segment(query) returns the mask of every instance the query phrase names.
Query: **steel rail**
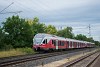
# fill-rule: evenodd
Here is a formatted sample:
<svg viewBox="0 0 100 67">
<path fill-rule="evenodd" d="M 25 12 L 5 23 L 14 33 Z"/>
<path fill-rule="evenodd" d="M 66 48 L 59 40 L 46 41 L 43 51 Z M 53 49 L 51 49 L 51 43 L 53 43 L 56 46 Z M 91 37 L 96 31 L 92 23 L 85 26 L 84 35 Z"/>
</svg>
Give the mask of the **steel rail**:
<svg viewBox="0 0 100 67">
<path fill-rule="evenodd" d="M 99 53 L 91 62 L 86 65 L 86 67 L 90 67 L 94 62 L 100 55 Z"/>
<path fill-rule="evenodd" d="M 67 63 L 60 66 L 57 67 L 70 67 L 78 63 L 79 62 L 80 62 L 86 58 L 87 58 L 96 53 L 100 51 L 98 49 L 98 51 L 91 53 L 87 55 L 81 57 L 72 61 Z M 95 57 L 94 60 L 90 62 L 90 63 L 85 66 L 88 67 L 96 60 L 97 57 L 98 59 L 99 54 L 100 55 L 99 53 L 96 58 Z"/>
<path fill-rule="evenodd" d="M 9 61 L 0 62 L 0 67 L 4 67 L 10 65 L 15 65 L 21 63 L 28 62 L 26 61 L 31 61 L 39 59 L 48 58 L 49 57 L 61 55 L 70 53 L 79 52 L 83 51 L 84 50 L 79 51 L 81 50 L 76 51 L 78 50 L 74 50 L 74 52 L 70 51 L 66 51 L 56 52 L 43 54 L 33 56 L 29 57 L 21 58 L 22 59 L 17 59 Z M 92 49 L 91 48 L 91 50 L 92 50 Z"/>
<path fill-rule="evenodd" d="M 26 58 L 16 60 L 4 62 L 0 63 L 0 67 L 4 67 L 5 66 L 17 64 L 29 61 L 31 61 L 44 58 L 50 57 L 54 56 L 61 55 L 65 54 L 66 52 L 61 53 L 63 52 L 53 52 L 55 53 L 50 53 L 42 55 L 43 56 L 38 56 Z"/>
</svg>

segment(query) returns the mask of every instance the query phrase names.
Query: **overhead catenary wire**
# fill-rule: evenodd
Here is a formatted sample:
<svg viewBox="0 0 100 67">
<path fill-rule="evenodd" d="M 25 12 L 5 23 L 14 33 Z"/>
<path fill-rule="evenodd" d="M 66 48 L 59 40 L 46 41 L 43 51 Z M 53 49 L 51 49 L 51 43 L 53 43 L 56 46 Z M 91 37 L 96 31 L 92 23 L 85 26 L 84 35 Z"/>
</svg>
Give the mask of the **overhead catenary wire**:
<svg viewBox="0 0 100 67">
<path fill-rule="evenodd" d="M 13 4 L 15 3 L 13 2 L 10 4 L 2 10 L 1 9 L 0 14 L 17 14 L 23 12 L 21 11 L 17 11 L 5 12 L 3 12 Z"/>
<path fill-rule="evenodd" d="M 31 7 L 29 7 L 20 2 L 18 0 L 15 2 L 20 5 L 20 8 L 21 8 L 28 11 L 30 13 L 30 11 L 32 11 L 35 12 L 36 14 L 40 14 L 40 16 L 43 16 L 44 14 L 43 14 L 35 10 L 37 8 L 33 9 L 34 7 L 31 6 Z M 30 3 L 32 3 L 31 1 Z M 35 4 L 34 2 L 33 3 Z M 37 3 L 36 3 L 37 4 Z M 32 8 L 31 7 L 32 7 Z M 27 9 L 28 9 L 28 10 Z"/>
<path fill-rule="evenodd" d="M 1 13 L 13 4 L 15 3 L 13 1 L 11 4 L 6 7 L 2 10 L 0 12 Z"/>
<path fill-rule="evenodd" d="M 88 26 L 80 27 L 81 28 L 76 27 L 75 29 L 73 26 L 73 30 L 81 29 L 86 31 L 80 31 L 82 32 L 86 32 L 83 34 L 87 33 L 88 36 L 91 37 L 91 25 L 89 24 Z M 65 25 L 60 25 L 56 27 L 58 27 L 58 30 L 62 30 L 64 28 L 69 27 Z M 86 30 L 87 28 L 87 32 Z"/>
<path fill-rule="evenodd" d="M 15 14 L 23 12 L 21 11 L 17 11 L 15 12 L 8 12 L 0 13 L 1 14 L 5 14 L 14 13 Z"/>
</svg>

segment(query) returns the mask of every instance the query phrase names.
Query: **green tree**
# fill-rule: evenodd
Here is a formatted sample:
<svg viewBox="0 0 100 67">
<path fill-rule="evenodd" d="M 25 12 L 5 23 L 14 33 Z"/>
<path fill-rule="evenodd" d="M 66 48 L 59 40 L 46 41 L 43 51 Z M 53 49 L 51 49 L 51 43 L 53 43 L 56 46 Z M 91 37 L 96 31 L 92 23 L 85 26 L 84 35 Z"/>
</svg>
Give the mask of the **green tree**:
<svg viewBox="0 0 100 67">
<path fill-rule="evenodd" d="M 74 34 L 72 32 L 72 27 L 68 27 L 66 28 L 65 28 L 61 30 L 58 31 L 57 34 L 59 36 L 67 38 L 74 38 Z"/>
<path fill-rule="evenodd" d="M 80 40 L 82 40 L 87 41 L 87 37 L 85 35 L 79 34 L 77 35 L 76 35 L 75 39 Z"/>
<path fill-rule="evenodd" d="M 48 25 L 46 28 L 46 33 L 51 34 L 52 34 L 56 35 L 57 33 L 57 31 L 55 27 L 51 25 Z"/>
<path fill-rule="evenodd" d="M 2 28 L 0 26 L 0 50 L 3 49 L 4 45 L 5 46 L 3 41 L 4 37 L 4 33 L 2 32 Z"/>
<path fill-rule="evenodd" d="M 88 40 L 86 41 L 90 42 L 94 42 L 93 38 L 91 37 L 90 37 L 86 39 Z"/>
<path fill-rule="evenodd" d="M 45 30 L 46 28 L 45 24 L 41 23 L 39 23 L 39 19 L 36 17 L 32 20 L 28 20 L 28 22 L 31 27 L 31 28 L 33 35 L 36 35 L 38 33 L 45 33 L 47 31 Z"/>
<path fill-rule="evenodd" d="M 94 41 L 95 45 L 100 46 L 100 42 L 98 41 Z"/>
<path fill-rule="evenodd" d="M 88 38 L 84 35 L 83 34 L 79 34 L 77 35 L 76 35 L 75 39 L 80 40 L 91 42 L 95 42 L 94 41 L 92 37 Z"/>
<path fill-rule="evenodd" d="M 13 48 L 9 43 L 8 45 L 8 38 L 7 40 L 8 36 L 7 38 L 7 33 L 4 32 L 0 26 L 0 50 L 7 50 Z"/>
<path fill-rule="evenodd" d="M 13 47 L 17 48 L 15 47 L 22 47 L 33 46 L 31 45 L 32 41 L 32 35 L 31 28 L 27 21 L 24 21 L 26 20 L 18 17 L 20 16 L 11 16 L 13 17 L 8 17 L 6 21 L 2 23 L 4 24 L 3 29 L 7 34 L 8 32 L 9 45 L 10 43 Z"/>
</svg>

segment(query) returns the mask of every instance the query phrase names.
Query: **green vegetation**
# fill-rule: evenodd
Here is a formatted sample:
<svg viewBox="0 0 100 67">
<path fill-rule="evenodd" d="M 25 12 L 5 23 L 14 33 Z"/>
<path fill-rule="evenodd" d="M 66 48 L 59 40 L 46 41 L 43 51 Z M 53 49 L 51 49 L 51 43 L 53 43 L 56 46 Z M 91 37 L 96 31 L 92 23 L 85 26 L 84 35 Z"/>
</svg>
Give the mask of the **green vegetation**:
<svg viewBox="0 0 100 67">
<path fill-rule="evenodd" d="M 75 36 L 73 32 L 71 31 L 73 30 L 72 27 L 67 27 L 61 30 L 57 30 L 55 26 L 51 25 L 46 26 L 45 24 L 41 23 L 39 23 L 39 19 L 36 17 L 33 19 L 32 20 L 28 19 L 28 20 L 21 18 L 18 16 L 11 16 L 13 17 L 8 17 L 5 22 L 1 23 L 4 25 L 1 27 L 0 28 L 0 51 L 3 51 L 3 49 L 5 53 L 5 50 L 12 50 L 12 52 L 15 51 L 21 51 L 23 55 L 25 50 L 25 54 L 30 54 L 30 51 L 32 54 L 33 50 L 29 48 L 32 48 L 32 44 L 33 40 L 32 42 L 34 35 L 36 35 L 38 33 L 46 33 L 55 35 L 67 38 L 73 38 L 78 40 L 82 40 L 86 41 L 93 42 L 97 45 L 99 46 L 100 44 L 100 42 L 96 41 L 94 41 L 92 37 L 89 38 L 82 34 L 79 34 Z M 19 48 L 18 50 L 15 48 Z M 28 47 L 27 49 L 25 48 Z M 19 53 L 20 55 L 20 52 Z"/>
<path fill-rule="evenodd" d="M 32 48 L 25 47 L 27 48 L 19 48 L 15 49 L 18 50 L 26 54 L 34 54 L 35 53 Z"/>
<path fill-rule="evenodd" d="M 66 28 L 65 28 L 61 30 L 58 31 L 57 34 L 59 36 L 67 38 L 74 38 L 74 34 L 72 32 L 72 27 L 68 27 Z"/>
<path fill-rule="evenodd" d="M 75 38 L 75 39 L 80 40 L 91 42 L 95 42 L 94 41 L 92 37 L 88 38 L 84 35 L 80 34 L 78 34 Z"/>
<path fill-rule="evenodd" d="M 0 58 L 5 57 L 16 56 L 21 55 L 32 54 L 36 53 L 31 49 L 33 48 L 15 48 L 17 49 L 12 49 L 5 51 L 0 51 Z"/>
<path fill-rule="evenodd" d="M 3 28 L 2 28 L 5 33 L 7 33 L 7 36 L 4 38 L 8 40 L 6 40 L 7 44 L 9 44 L 13 46 L 15 48 L 26 47 L 24 46 L 29 47 L 33 46 L 31 45 L 30 44 L 32 40 L 32 36 L 31 38 L 32 34 L 31 28 L 27 21 L 24 20 L 26 19 L 22 19 L 18 17 L 20 16 L 14 16 L 7 18 L 8 19 L 4 22 L 3 23 L 4 27 L 3 25 Z"/>
</svg>

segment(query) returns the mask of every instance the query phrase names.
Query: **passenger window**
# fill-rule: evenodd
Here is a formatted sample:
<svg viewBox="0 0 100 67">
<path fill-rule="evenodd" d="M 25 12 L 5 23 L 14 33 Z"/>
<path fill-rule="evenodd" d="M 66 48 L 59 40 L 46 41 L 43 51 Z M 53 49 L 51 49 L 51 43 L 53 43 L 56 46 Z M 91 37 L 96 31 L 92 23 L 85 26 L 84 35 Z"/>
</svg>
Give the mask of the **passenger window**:
<svg viewBox="0 0 100 67">
<path fill-rule="evenodd" d="M 64 46 L 64 40 L 62 43 L 62 46 Z"/>
<path fill-rule="evenodd" d="M 54 41 L 52 39 L 52 44 L 54 44 Z"/>
<path fill-rule="evenodd" d="M 64 46 L 64 42 L 63 41 L 59 41 L 59 46 Z"/>
<path fill-rule="evenodd" d="M 60 41 L 60 46 L 62 46 L 62 41 Z"/>
<path fill-rule="evenodd" d="M 69 46 L 69 41 L 67 43 Z"/>
<path fill-rule="evenodd" d="M 66 41 L 66 42 L 69 47 L 69 41 Z"/>
<path fill-rule="evenodd" d="M 54 46 L 56 46 L 56 41 L 54 39 Z"/>
<path fill-rule="evenodd" d="M 59 46 L 61 46 L 61 41 L 59 41 Z"/>
</svg>

